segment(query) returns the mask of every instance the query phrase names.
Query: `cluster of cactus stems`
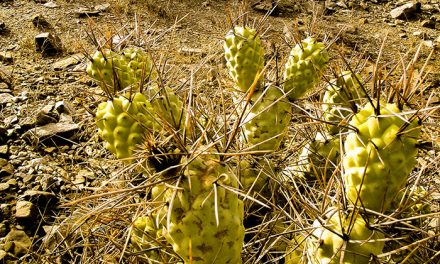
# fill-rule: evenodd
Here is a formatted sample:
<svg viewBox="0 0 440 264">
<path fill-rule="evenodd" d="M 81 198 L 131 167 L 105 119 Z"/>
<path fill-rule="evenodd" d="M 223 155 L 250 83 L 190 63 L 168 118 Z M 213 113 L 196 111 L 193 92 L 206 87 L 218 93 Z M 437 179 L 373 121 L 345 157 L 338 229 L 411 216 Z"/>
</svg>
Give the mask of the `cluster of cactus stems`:
<svg viewBox="0 0 440 264">
<path fill-rule="evenodd" d="M 278 244 L 280 250 L 285 251 L 285 263 L 369 263 L 383 251 L 384 235 L 370 226 L 375 220 L 374 215 L 393 208 L 397 194 L 416 164 L 417 142 L 420 132 L 419 120 L 410 112 L 398 105 L 368 98 L 361 75 L 347 70 L 329 82 L 321 103 L 323 131 L 317 132 L 298 155 L 298 163 L 288 167 L 295 172 L 283 178 L 264 156 L 279 150 L 290 125 L 293 102 L 304 97 L 320 82 L 330 59 L 324 44 L 311 37 L 304 39 L 293 47 L 287 59 L 281 85 L 277 86 L 265 79 L 264 49 L 256 29 L 237 26 L 227 33 L 223 43 L 228 72 L 234 84 L 230 90 L 237 105 L 237 126 L 232 129 L 231 136 L 237 135 L 237 143 L 247 154 L 239 157 L 238 162 L 227 162 L 213 143 L 185 145 L 186 140 L 174 140 L 186 137 L 196 129 L 189 120 L 194 119 L 186 109 L 186 102 L 158 80 L 158 73 L 149 54 L 139 48 L 128 48 L 120 52 L 102 49 L 95 53 L 88 64 L 87 72 L 109 96 L 109 100 L 100 104 L 96 112 L 96 124 L 107 149 L 117 157 L 131 163 L 137 151 L 147 151 L 147 169 L 160 172 L 174 166 L 173 175 L 161 174 L 168 184 L 155 186 L 149 196 L 163 205 L 159 210 L 135 219 L 131 234 L 131 242 L 134 250 L 146 250 L 148 258 L 157 262 L 167 261 L 157 248 L 167 242 L 183 263 L 240 263 L 245 236 L 245 204 L 240 193 L 256 192 L 269 198 L 272 194 L 268 187 L 271 178 L 288 183 L 317 175 L 333 176 L 333 169 L 341 163 L 345 197 L 350 209 L 332 207 L 315 220 L 307 236 L 296 235 L 291 244 L 300 245 L 293 248 Z"/>
</svg>

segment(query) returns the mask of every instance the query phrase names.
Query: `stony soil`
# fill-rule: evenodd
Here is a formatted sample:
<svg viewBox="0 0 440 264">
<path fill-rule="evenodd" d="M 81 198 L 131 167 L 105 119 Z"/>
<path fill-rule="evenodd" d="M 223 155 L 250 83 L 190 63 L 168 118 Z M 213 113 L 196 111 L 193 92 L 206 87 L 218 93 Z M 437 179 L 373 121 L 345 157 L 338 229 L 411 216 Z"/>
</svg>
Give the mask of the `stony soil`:
<svg viewBox="0 0 440 264">
<path fill-rule="evenodd" d="M 77 219 L 69 215 L 73 208 L 62 206 L 72 201 L 92 195 L 108 181 L 116 178 L 120 166 L 104 148 L 96 133 L 92 113 L 103 97 L 103 93 L 85 73 L 87 58 L 96 48 L 95 39 L 102 43 L 111 36 L 115 45 L 123 38 L 121 45 L 129 43 L 146 47 L 174 70 L 167 78 L 177 84 L 189 81 L 189 74 L 200 67 L 198 79 L 209 78 L 213 72 L 224 71 L 221 40 L 239 13 L 236 1 L 218 1 L 126 0 L 90 1 L 2 0 L 0 4 L 0 247 L 0 263 L 43 263 L 43 259 L 49 263 L 98 263 L 100 258 L 111 254 L 100 252 L 96 259 L 87 261 L 71 252 L 67 262 L 59 251 L 55 257 L 40 257 L 55 252 L 54 245 L 44 240 L 65 219 Z M 420 9 L 412 10 L 394 19 L 391 10 L 410 1 L 402 1 L 295 1 L 281 0 L 275 14 L 271 15 L 259 26 L 265 30 L 263 41 L 269 58 L 276 50 L 283 59 L 294 42 L 308 32 L 326 41 L 334 58 L 345 57 L 351 64 L 365 64 L 366 73 L 379 57 L 382 66 L 398 63 L 407 63 L 420 46 L 419 67 L 424 63 L 429 54 L 433 52 L 427 67 L 429 73 L 426 77 L 424 94 L 420 94 L 420 106 L 435 108 L 440 102 L 440 30 L 440 1 L 432 0 L 419 1 Z M 63 46 L 55 55 L 36 50 L 35 37 L 43 32 L 50 32 Z M 270 8 L 270 1 L 250 1 L 252 5 L 247 9 L 249 21 L 260 21 Z M 439 112 L 432 111 L 430 140 L 439 148 Z M 430 178 L 440 185 L 438 166 L 431 166 Z M 438 152 L 431 152 L 427 161 L 439 162 Z M 108 256 L 108 263 L 116 263 L 114 257 Z"/>
</svg>

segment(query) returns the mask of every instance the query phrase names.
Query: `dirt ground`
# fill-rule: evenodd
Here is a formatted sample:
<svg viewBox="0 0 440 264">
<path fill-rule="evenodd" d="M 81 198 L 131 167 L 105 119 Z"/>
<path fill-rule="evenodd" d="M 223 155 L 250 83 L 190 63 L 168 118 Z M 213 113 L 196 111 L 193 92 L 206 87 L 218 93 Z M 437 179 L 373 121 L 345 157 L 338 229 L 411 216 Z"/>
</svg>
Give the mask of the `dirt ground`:
<svg viewBox="0 0 440 264">
<path fill-rule="evenodd" d="M 391 79 L 410 73 L 417 77 L 424 78 L 423 91 L 418 93 L 417 106 L 431 109 L 431 115 L 427 122 L 429 126 L 430 157 L 419 163 L 439 162 L 438 155 L 439 140 L 440 66 L 440 1 L 418 1 L 421 8 L 396 19 L 391 17 L 390 10 L 410 1 L 308 1 L 280 0 L 274 14 L 266 15 L 271 6 L 271 1 L 249 1 L 245 5 L 241 1 L 209 0 L 129 0 L 85 1 L 59 0 L 51 2 L 44 0 L 0 0 L 0 165 L 0 199 L 0 262 L 11 263 L 61 263 L 105 263 L 98 260 L 106 257 L 107 263 L 118 263 L 112 251 L 100 252 L 86 261 L 79 256 L 84 253 L 77 250 L 65 254 L 44 239 L 52 228 L 66 221 L 82 221 L 81 216 L 87 215 L 87 205 L 64 206 L 72 201 L 92 195 L 106 182 L 115 181 L 120 164 L 114 161 L 96 134 L 93 113 L 104 94 L 86 73 L 87 56 L 95 51 L 97 45 L 137 45 L 145 48 L 156 56 L 158 63 L 168 63 L 166 82 L 175 87 L 192 80 L 192 73 L 197 72 L 194 78 L 202 84 L 205 78 L 207 90 L 213 87 L 207 84 L 212 76 L 227 76 L 223 55 L 222 38 L 233 26 L 246 20 L 261 31 L 267 59 L 277 55 L 279 65 L 284 65 L 290 49 L 302 38 L 311 35 L 325 42 L 332 58 L 332 68 L 347 69 L 347 64 L 356 69 L 363 69 L 364 78 L 369 79 L 377 62 L 377 66 L 389 70 L 395 65 L 408 65 L 415 54 L 419 54 L 414 70 L 392 72 Z M 8 251 L 6 236 L 10 230 L 24 230 L 33 243 L 33 247 L 24 247 L 25 252 L 15 252 L 15 257 L 1 254 Z M 36 50 L 35 37 L 42 32 L 48 32 L 57 37 L 62 45 L 61 51 L 51 56 Z M 67 123 L 69 128 L 54 135 L 37 137 L 24 135 L 33 129 L 51 123 Z M 37 210 L 27 217 L 17 217 L 17 202 L 31 199 Z M 440 184 L 438 165 L 431 165 L 429 171 L 438 189 Z M 71 216 L 74 206 L 78 206 L 80 216 Z M 280 73 L 272 72 L 272 82 L 281 77 Z M 136 186 L 132 183 L 121 181 L 124 186 Z M 419 75 L 426 61 L 425 75 Z M 229 80 L 222 80 L 223 85 L 228 85 Z M 76 248 L 72 244 L 65 248 Z M 36 194 L 28 191 L 42 192 Z"/>
</svg>

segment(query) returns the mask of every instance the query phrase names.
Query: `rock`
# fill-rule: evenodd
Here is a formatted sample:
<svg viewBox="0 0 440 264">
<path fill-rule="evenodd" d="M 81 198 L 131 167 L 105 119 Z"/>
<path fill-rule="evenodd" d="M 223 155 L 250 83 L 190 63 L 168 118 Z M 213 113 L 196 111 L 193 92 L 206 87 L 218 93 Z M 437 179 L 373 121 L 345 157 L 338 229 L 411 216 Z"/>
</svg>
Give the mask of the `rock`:
<svg viewBox="0 0 440 264">
<path fill-rule="evenodd" d="M 393 9 L 390 12 L 391 17 L 395 19 L 405 19 L 413 17 L 415 14 L 420 12 L 421 10 L 421 4 L 420 2 L 416 2 L 414 3 L 408 3 Z"/>
<path fill-rule="evenodd" d="M 9 263 L 7 264 L 12 263 L 10 264 L 15 263 L 11 261 L 14 259 L 14 256 L 5 251 L 1 249 L 0 250 L 0 263 Z"/>
<path fill-rule="evenodd" d="M 0 238 L 2 238 L 6 236 L 9 232 L 10 231 L 9 228 L 9 224 L 8 226 L 7 221 L 3 221 L 5 222 L 0 223 Z"/>
<path fill-rule="evenodd" d="M 428 35 L 424 32 L 420 31 L 416 31 L 412 33 L 414 34 L 413 35 L 422 39 L 425 39 L 427 36 Z"/>
<path fill-rule="evenodd" d="M 0 193 L 6 191 L 10 188 L 10 185 L 7 183 L 0 183 Z"/>
<path fill-rule="evenodd" d="M 26 201 L 17 201 L 16 207 L 16 211 L 15 216 L 17 220 L 34 220 L 37 214 L 37 208 L 32 202 Z"/>
<path fill-rule="evenodd" d="M 35 126 L 43 126 L 52 123 L 56 123 L 58 122 L 60 117 L 58 113 L 55 111 L 53 111 L 54 107 L 54 104 L 48 104 L 40 110 L 37 114 L 35 122 Z"/>
<path fill-rule="evenodd" d="M 0 158 L 0 177 L 8 176 L 13 174 L 15 170 L 13 165 L 9 163 L 6 159 Z"/>
<path fill-rule="evenodd" d="M 48 2 L 42 5 L 48 8 L 55 8 L 59 6 L 55 3 L 51 1 L 49 2 Z"/>
<path fill-rule="evenodd" d="M 428 19 L 429 20 L 424 20 L 421 22 L 421 26 L 424 27 L 434 29 L 436 28 L 436 22 L 432 20 Z"/>
<path fill-rule="evenodd" d="M 85 8 L 80 8 L 79 10 L 75 12 L 76 16 L 79 18 L 84 18 L 98 16 L 100 15 L 100 11 L 87 9 Z"/>
<path fill-rule="evenodd" d="M 44 30 L 47 29 L 51 29 L 53 28 L 51 24 L 42 16 L 44 15 L 38 14 L 34 14 L 31 19 L 32 23 L 36 28 Z"/>
<path fill-rule="evenodd" d="M 75 113 L 75 108 L 69 103 L 65 101 L 59 101 L 55 103 L 55 109 L 61 116 L 61 114 L 74 115 Z"/>
<path fill-rule="evenodd" d="M 94 7 L 94 11 L 95 10 L 99 12 L 103 12 L 107 11 L 107 10 L 110 6 L 111 5 L 107 3 L 105 4 L 101 4 Z"/>
<path fill-rule="evenodd" d="M 27 190 L 20 198 L 25 200 L 30 201 L 39 205 L 43 205 L 43 206 L 55 204 L 59 201 L 56 195 L 50 192 L 33 190 Z"/>
<path fill-rule="evenodd" d="M 12 52 L 8 51 L 4 51 L 6 52 L 0 52 L 0 62 L 2 62 L 6 64 L 10 64 L 13 63 L 13 59 Z"/>
<path fill-rule="evenodd" d="M 40 34 L 35 37 L 36 50 L 37 52 L 41 52 L 43 56 L 54 55 L 61 52 L 62 50 L 62 45 L 61 41 L 57 36 L 52 34 L 53 33 L 45 32 Z"/>
<path fill-rule="evenodd" d="M 8 132 L 6 131 L 8 130 L 2 127 L 0 127 L 0 144 L 3 144 L 7 142 L 8 138 L 7 134 Z"/>
<path fill-rule="evenodd" d="M 0 107 L 2 107 L 8 103 L 13 103 L 14 101 L 14 96 L 8 93 L 0 93 Z"/>
<path fill-rule="evenodd" d="M 0 21 L 0 35 L 4 34 L 5 32 L 6 34 L 7 29 L 6 31 L 6 26 L 4 22 L 2 21 Z"/>
<path fill-rule="evenodd" d="M 79 125 L 75 123 L 51 123 L 46 125 L 38 127 L 29 130 L 23 134 L 23 138 L 33 145 L 37 145 L 41 143 L 47 139 L 52 138 L 55 136 L 59 136 L 58 140 L 63 138 L 67 139 L 79 129 Z"/>
<path fill-rule="evenodd" d="M 271 12 L 270 15 L 271 15 L 275 16 L 279 14 L 279 10 L 276 1 L 272 0 L 260 0 L 258 1 L 252 5 L 252 8 L 257 11 L 266 13 Z"/>
<path fill-rule="evenodd" d="M 0 145 L 0 158 L 6 158 L 8 156 L 8 152 L 9 148 L 8 145 Z"/>
<path fill-rule="evenodd" d="M 12 253 L 15 257 L 20 257 L 28 253 L 32 245 L 32 241 L 31 240 L 24 231 L 12 229 L 5 238 L 5 251 Z"/>
<path fill-rule="evenodd" d="M 56 70 L 63 70 L 70 66 L 79 64 L 84 58 L 85 57 L 84 54 L 80 53 L 76 54 L 75 54 L 69 57 L 56 62 L 52 65 L 53 69 Z"/>
</svg>

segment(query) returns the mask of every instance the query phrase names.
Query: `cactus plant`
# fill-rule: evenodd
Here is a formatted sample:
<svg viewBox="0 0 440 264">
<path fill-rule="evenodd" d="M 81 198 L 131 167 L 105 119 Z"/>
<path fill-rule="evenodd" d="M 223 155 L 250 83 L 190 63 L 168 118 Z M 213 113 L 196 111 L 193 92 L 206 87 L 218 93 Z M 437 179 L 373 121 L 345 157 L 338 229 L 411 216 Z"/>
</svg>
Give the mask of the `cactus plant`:
<svg viewBox="0 0 440 264">
<path fill-rule="evenodd" d="M 358 74 L 354 74 L 349 71 L 345 71 L 336 79 L 331 80 L 325 93 L 322 101 L 323 119 L 327 122 L 326 126 L 330 134 L 335 134 L 339 133 L 340 129 L 339 125 L 344 122 L 351 112 L 350 110 L 351 104 L 355 104 L 360 100 L 358 99 L 365 96 L 364 90 L 360 89 L 362 77 Z"/>
<path fill-rule="evenodd" d="M 290 180 L 295 180 L 297 177 L 305 179 L 315 178 L 317 176 L 326 176 L 326 178 L 330 177 L 335 166 L 337 165 L 340 154 L 340 140 L 339 136 L 326 135 L 318 132 L 313 140 L 304 146 L 301 153 L 298 158 L 297 165 L 290 167 L 285 170 L 288 176 L 290 175 Z"/>
<path fill-rule="evenodd" d="M 243 202 L 239 200 L 237 194 L 220 186 L 238 187 L 237 179 L 221 164 L 218 156 L 209 154 L 201 154 L 189 160 L 181 183 L 172 195 L 168 195 L 167 199 L 169 206 L 169 217 L 167 226 L 164 230 L 164 235 L 175 251 L 186 263 L 241 263 L 241 252 L 244 237 L 243 214 Z"/>
<path fill-rule="evenodd" d="M 285 92 L 288 96 L 289 100 L 294 100 L 300 98 L 314 87 L 320 79 L 329 61 L 329 56 L 324 44 L 320 42 L 316 42 L 315 39 L 309 37 L 299 43 L 291 50 L 289 58 L 285 66 L 283 87 Z"/>
<path fill-rule="evenodd" d="M 278 149 L 287 131 L 290 120 L 291 107 L 285 98 L 283 92 L 274 86 L 270 86 L 266 90 L 255 92 L 252 96 L 250 101 L 249 112 L 245 115 L 243 129 L 244 138 L 248 145 L 253 150 L 259 150 L 272 152 Z"/>
<path fill-rule="evenodd" d="M 344 145 L 345 155 L 343 159 L 345 185 L 348 201 L 353 204 L 375 211 L 381 212 L 387 209 L 395 196 L 406 180 L 416 163 L 416 157 L 418 149 L 416 143 L 421 130 L 416 118 L 411 119 L 412 115 L 403 113 L 396 104 L 383 104 L 379 106 L 368 104 L 355 115 L 350 122 L 350 126 L 356 129 L 348 134 Z"/>
<path fill-rule="evenodd" d="M 341 263 L 348 264 L 364 264 L 371 263 L 371 259 L 375 256 L 381 254 L 384 246 L 384 234 L 369 228 L 368 223 L 361 215 L 357 214 L 344 215 L 341 211 L 333 207 L 326 212 L 324 223 L 316 219 L 313 224 L 314 231 L 307 239 L 307 252 L 310 264 L 337 264 Z"/>
<path fill-rule="evenodd" d="M 105 146 L 110 151 L 115 154 L 118 159 L 123 159 L 132 157 L 135 146 L 143 142 L 144 137 L 148 130 L 160 129 L 152 116 L 153 108 L 144 95 L 140 93 L 136 93 L 132 98 L 128 98 L 121 96 L 100 104 L 97 109 L 96 114 L 96 123 L 98 127 L 98 134 L 106 141 Z"/>
<path fill-rule="evenodd" d="M 87 70 L 88 75 L 97 80 L 99 85 L 110 94 L 114 94 L 132 85 L 138 85 L 147 80 L 156 78 L 157 74 L 153 64 L 146 52 L 138 48 L 126 48 L 120 54 L 109 49 L 103 49 L 95 52 L 87 66 Z"/>
<path fill-rule="evenodd" d="M 248 27 L 239 27 L 237 26 L 226 35 L 224 42 L 225 57 L 227 62 L 227 67 L 229 71 L 229 74 L 234 81 L 238 90 L 245 93 L 250 88 L 257 76 L 262 70 L 264 66 L 264 51 L 261 45 L 261 41 L 255 29 Z M 261 89 L 262 78 L 257 80 L 257 89 Z"/>
</svg>

